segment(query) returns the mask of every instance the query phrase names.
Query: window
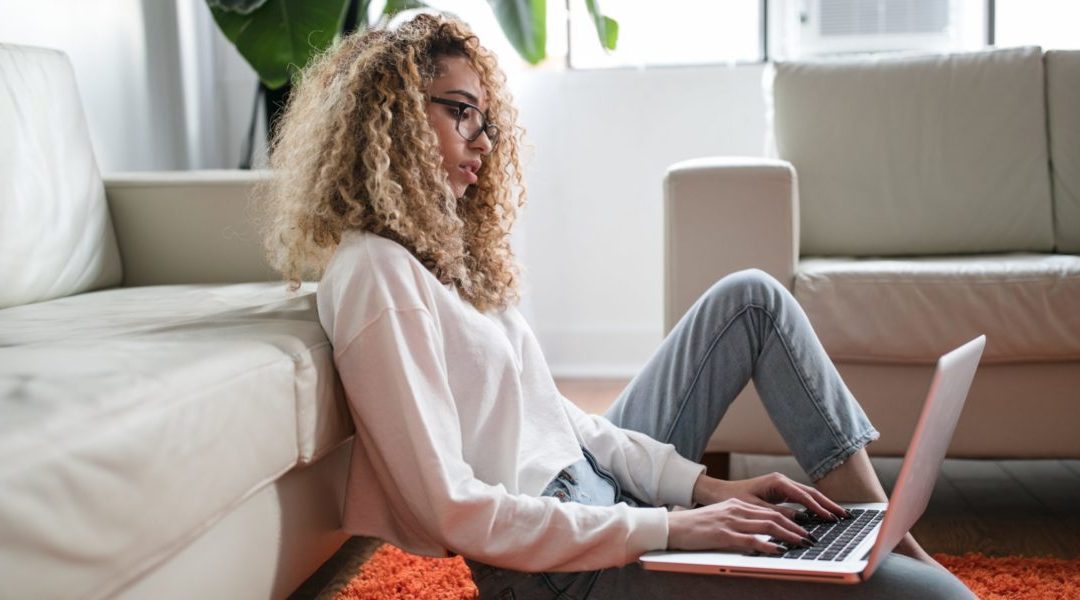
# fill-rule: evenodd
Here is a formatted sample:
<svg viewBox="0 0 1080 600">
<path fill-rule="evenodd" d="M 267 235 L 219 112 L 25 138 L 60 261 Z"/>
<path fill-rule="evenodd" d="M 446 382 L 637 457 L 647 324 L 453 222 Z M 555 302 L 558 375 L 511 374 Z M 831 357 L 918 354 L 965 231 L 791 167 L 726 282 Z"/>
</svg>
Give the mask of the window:
<svg viewBox="0 0 1080 600">
<path fill-rule="evenodd" d="M 631 67 L 685 64 L 755 62 L 764 60 L 763 35 L 764 0 L 666 0 L 662 2 L 637 2 L 610 0 L 600 3 L 602 11 L 619 22 L 619 36 L 616 50 L 608 53 L 601 48 L 590 16 L 582 0 L 570 0 L 569 5 L 569 63 L 572 68 Z"/>
<path fill-rule="evenodd" d="M 1037 45 L 1047 49 L 1080 49 L 1080 3 L 1073 0 L 995 0 L 994 5 L 994 44 L 998 46 Z"/>
</svg>

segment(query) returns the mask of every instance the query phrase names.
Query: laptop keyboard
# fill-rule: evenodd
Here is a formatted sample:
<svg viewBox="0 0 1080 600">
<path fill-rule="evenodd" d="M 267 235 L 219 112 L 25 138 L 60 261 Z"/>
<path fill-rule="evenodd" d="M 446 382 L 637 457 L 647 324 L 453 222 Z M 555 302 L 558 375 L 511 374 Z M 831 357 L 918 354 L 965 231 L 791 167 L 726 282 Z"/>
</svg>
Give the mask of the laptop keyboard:
<svg viewBox="0 0 1080 600">
<path fill-rule="evenodd" d="M 842 518 L 836 522 L 825 520 L 812 515 L 797 521 L 810 533 L 819 540 L 814 546 L 807 548 L 791 545 L 775 538 L 768 541 L 788 549 L 784 554 L 772 555 L 778 558 L 789 559 L 831 561 L 844 561 L 854 549 L 874 528 L 883 519 L 885 512 L 880 510 L 850 509 L 853 518 L 846 519 Z M 767 554 L 751 553 L 760 556 L 771 556 Z"/>
</svg>

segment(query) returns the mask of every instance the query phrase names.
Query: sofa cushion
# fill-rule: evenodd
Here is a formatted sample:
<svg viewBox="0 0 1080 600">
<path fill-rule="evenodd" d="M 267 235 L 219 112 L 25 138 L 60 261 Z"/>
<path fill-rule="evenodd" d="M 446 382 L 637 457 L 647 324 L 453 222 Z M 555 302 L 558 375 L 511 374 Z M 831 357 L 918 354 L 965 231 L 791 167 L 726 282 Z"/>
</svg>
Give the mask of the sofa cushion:
<svg viewBox="0 0 1080 600">
<path fill-rule="evenodd" d="M 988 337 L 982 361 L 988 363 L 1080 360 L 1080 256 L 1013 254 L 996 256 L 923 258 L 899 260 L 834 258 L 816 258 L 800 260 L 793 293 L 802 304 L 830 356 L 846 362 L 932 363 L 944 352 L 983 333 Z"/>
<path fill-rule="evenodd" d="M 314 295 L 316 284 L 306 282 L 297 293 L 289 293 L 280 281 L 248 284 L 155 286 L 106 290 L 0 311 L 0 351 L 20 351 L 34 347 L 54 348 L 75 340 L 106 342 L 118 338 L 165 342 L 165 348 L 178 341 L 238 340 L 262 345 L 273 344 L 294 362 L 298 453 L 300 463 L 310 463 L 334 447 L 352 431 L 351 420 L 343 403 L 344 395 L 333 364 L 332 350 L 317 317 Z M 125 374 L 124 364 L 102 366 Z M 10 374 L 0 364 L 0 377 Z M 49 385 L 47 377 L 41 383 Z"/>
<path fill-rule="evenodd" d="M 5 139 L 0 145 L 0 276 L 0 308 L 45 300 L 117 284 L 121 281 L 121 264 L 105 198 L 103 184 L 96 165 L 74 75 L 66 55 L 57 51 L 0 44 L 0 131 Z"/>
<path fill-rule="evenodd" d="M 1058 252 L 1080 253 L 1080 51 L 1048 51 L 1045 57 L 1047 84 L 1047 99 L 1056 245 Z"/>
<path fill-rule="evenodd" d="M 250 495 L 308 457 L 331 450 L 351 433 L 351 425 L 333 369 L 330 348 L 315 313 L 313 285 L 307 284 L 300 294 L 288 294 L 280 282 L 224 286 L 190 285 L 105 290 L 0 311 L 0 454 L 0 532 L 0 565 L 55 575 L 87 597 L 169 556 Z"/>
<path fill-rule="evenodd" d="M 810 62 L 777 63 L 773 71 L 773 130 L 778 156 L 793 163 L 798 174 L 801 221 L 801 252 L 805 255 L 911 255 L 1052 250 L 1053 238 L 1041 50 L 1031 47 L 961 54 L 850 59 Z"/>
</svg>

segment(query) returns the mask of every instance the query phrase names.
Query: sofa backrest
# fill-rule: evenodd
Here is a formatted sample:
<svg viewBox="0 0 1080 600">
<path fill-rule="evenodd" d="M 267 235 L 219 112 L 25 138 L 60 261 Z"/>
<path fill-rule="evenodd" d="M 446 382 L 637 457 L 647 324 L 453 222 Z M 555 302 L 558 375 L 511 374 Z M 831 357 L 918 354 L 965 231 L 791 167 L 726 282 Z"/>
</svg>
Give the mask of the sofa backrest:
<svg viewBox="0 0 1080 600">
<path fill-rule="evenodd" d="M 1042 52 L 1037 46 L 946 55 L 855 58 L 808 62 L 778 62 L 771 73 L 774 142 L 778 156 L 793 163 L 798 174 L 801 221 L 801 255 L 911 255 L 1052 250 L 1054 241 L 1049 175 Z"/>
<path fill-rule="evenodd" d="M 1051 165 L 1056 247 L 1059 252 L 1080 253 L 1080 51 L 1048 51 L 1045 55 L 1049 142 Z"/>
<path fill-rule="evenodd" d="M 103 186 L 93 153 L 73 71 L 66 54 L 55 50 L 0 44 L 0 134 L 5 138 L 0 145 L 0 308 L 57 298 L 119 283 L 123 275 Z"/>
</svg>

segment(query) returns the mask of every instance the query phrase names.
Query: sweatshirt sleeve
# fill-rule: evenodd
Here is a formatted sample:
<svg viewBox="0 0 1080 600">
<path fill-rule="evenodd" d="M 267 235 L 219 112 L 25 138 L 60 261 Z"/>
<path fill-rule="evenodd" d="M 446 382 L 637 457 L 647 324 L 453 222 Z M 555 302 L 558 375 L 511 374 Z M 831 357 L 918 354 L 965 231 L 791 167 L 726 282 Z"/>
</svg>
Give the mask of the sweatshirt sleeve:
<svg viewBox="0 0 1080 600">
<path fill-rule="evenodd" d="M 366 435 L 358 438 L 374 465 L 377 482 L 398 500 L 389 508 L 398 528 L 444 548 L 491 565 L 523 571 L 577 571 L 619 566 L 636 560 L 643 552 L 666 548 L 668 531 L 666 509 L 629 507 L 625 504 L 603 507 L 561 502 L 554 498 L 509 493 L 501 484 L 491 485 L 479 480 L 463 458 L 459 418 L 448 380 L 441 336 L 431 315 L 424 308 L 387 308 L 335 351 L 335 360 L 354 419 L 361 421 Z"/>
<path fill-rule="evenodd" d="M 665 505 L 692 506 L 692 492 L 697 479 L 705 470 L 705 466 L 682 457 L 672 444 L 662 443 L 643 433 L 617 427 L 603 416 L 587 414 L 563 396 L 563 404 L 575 429 L 585 445 L 603 466 L 610 470 L 626 490 L 636 497 L 655 505 Z"/>
</svg>

